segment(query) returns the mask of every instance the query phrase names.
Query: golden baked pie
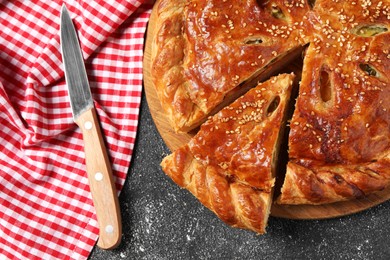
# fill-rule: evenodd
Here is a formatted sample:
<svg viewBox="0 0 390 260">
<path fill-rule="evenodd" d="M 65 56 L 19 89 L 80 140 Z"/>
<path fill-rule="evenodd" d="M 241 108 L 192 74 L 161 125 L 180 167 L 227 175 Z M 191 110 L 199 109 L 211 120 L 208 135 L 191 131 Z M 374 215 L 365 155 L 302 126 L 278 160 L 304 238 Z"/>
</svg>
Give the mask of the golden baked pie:
<svg viewBox="0 0 390 260">
<path fill-rule="evenodd" d="M 164 158 L 161 165 L 165 173 L 180 186 L 187 189 L 222 220 L 228 224 L 233 226 L 252 230 L 259 233 L 264 233 L 272 202 L 273 188 L 275 182 L 276 160 L 278 156 L 281 138 L 285 124 L 287 107 L 288 105 L 294 76 L 290 74 L 283 74 L 260 84 L 207 120 L 189 143 L 178 149 L 172 154 Z"/>
<path fill-rule="evenodd" d="M 255 86 L 260 81 L 264 81 L 302 54 L 303 62 L 301 79 L 295 105 L 292 109 L 288 140 L 288 162 L 281 194 L 275 202 L 283 204 L 323 204 L 363 197 L 373 192 L 382 190 L 388 186 L 390 181 L 390 31 L 390 1 L 366 0 L 343 1 L 339 0 L 311 0 L 237 1 L 215 0 L 205 1 L 161 0 L 156 3 L 157 20 L 151 54 L 153 82 L 162 105 L 175 131 L 188 131 L 203 123 L 209 117 Z M 187 162 L 199 167 L 190 147 L 199 140 L 195 139 L 169 159 L 177 170 L 168 173 L 178 184 L 187 188 L 222 219 L 229 224 L 262 232 L 261 228 L 253 228 L 249 225 L 227 220 L 231 216 L 218 213 L 200 193 L 193 192 L 194 186 L 178 181 L 175 177 L 188 174 Z M 212 140 L 223 140 L 224 136 L 217 133 L 210 133 Z M 219 162 L 220 158 L 210 157 L 207 165 Z M 229 180 L 224 190 L 216 189 L 221 194 L 231 189 Z M 267 128 L 278 128 L 284 124 L 275 125 L 266 120 L 269 124 Z M 171 171 L 165 159 L 164 171 Z M 221 200 L 217 202 L 224 205 L 229 200 Z M 276 91 L 267 81 L 270 91 Z M 251 186 L 254 192 L 259 192 L 258 188 Z M 247 175 L 254 174 L 248 169 Z"/>
</svg>

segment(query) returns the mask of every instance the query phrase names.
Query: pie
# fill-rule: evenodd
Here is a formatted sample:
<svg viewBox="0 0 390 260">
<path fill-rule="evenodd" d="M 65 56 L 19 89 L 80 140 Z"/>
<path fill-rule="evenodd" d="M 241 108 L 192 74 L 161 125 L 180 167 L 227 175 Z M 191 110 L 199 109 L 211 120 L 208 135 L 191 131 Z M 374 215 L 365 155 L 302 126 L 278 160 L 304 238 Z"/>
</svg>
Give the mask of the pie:
<svg viewBox="0 0 390 260">
<path fill-rule="evenodd" d="M 386 188 L 390 181 L 390 52 L 390 1 L 291 0 L 257 1 L 251 0 L 243 1 L 211 0 L 207 1 L 159 0 L 155 7 L 157 19 L 151 54 L 151 75 L 158 97 L 169 121 L 176 132 L 187 132 L 203 124 L 210 125 L 216 123 L 214 118 L 208 119 L 212 114 L 226 113 L 226 109 L 234 105 L 238 97 L 253 94 L 252 89 L 260 82 L 265 82 L 266 89 L 280 96 L 274 86 L 282 86 L 278 77 L 270 79 L 275 83 L 266 80 L 282 71 L 284 67 L 300 57 L 303 59 L 298 94 L 291 97 L 293 106 L 280 102 L 278 108 L 287 107 L 287 114 L 292 114 L 287 130 L 288 158 L 281 194 L 275 201 L 281 204 L 324 204 L 364 197 L 369 194 Z M 203 203 L 230 225 L 251 229 L 262 234 L 267 214 L 260 216 L 256 227 L 238 222 L 241 217 L 225 215 L 209 204 L 204 194 L 230 192 L 232 184 L 231 179 L 258 193 L 258 203 L 269 202 L 269 194 L 264 201 L 264 192 L 268 193 L 267 189 L 244 181 L 230 171 L 215 170 L 222 159 L 212 156 L 198 162 L 194 156 L 193 145 L 201 141 L 195 137 L 209 135 L 210 140 L 224 140 L 225 136 L 219 132 L 207 132 L 202 125 L 198 134 L 186 145 L 163 161 L 163 169 L 175 182 L 188 189 Z M 213 173 L 219 181 L 230 184 L 200 194 L 194 190 L 194 185 L 182 182 L 181 178 L 188 177 L 188 162 L 200 172 L 213 166 Z M 283 119 L 276 125 L 268 119 L 261 122 L 268 125 L 263 129 L 284 128 Z M 245 140 L 246 132 L 233 135 L 240 141 Z M 203 154 L 216 154 L 208 150 L 208 145 L 204 144 Z M 229 203 L 229 197 L 221 197 L 220 204 Z M 271 175 L 262 173 L 256 178 L 269 177 L 276 173 L 271 171 Z M 258 140 L 253 142 L 262 143 L 261 133 L 257 132 Z M 249 207 L 256 205 L 252 200 L 244 204 Z M 271 151 L 266 155 L 277 163 Z M 254 177 L 249 167 L 246 175 Z M 221 144 L 220 150 L 229 149 Z M 269 203 L 262 206 L 268 209 Z M 277 137 L 274 142 L 281 143 Z M 212 189 L 206 185 L 203 189 Z"/>
<path fill-rule="evenodd" d="M 190 142 L 177 150 L 172 154 L 164 158 L 161 164 L 164 171 L 169 176 L 180 186 L 187 189 L 222 220 L 232 226 L 249 229 L 259 233 L 264 233 L 272 202 L 273 189 L 281 137 L 285 125 L 287 108 L 289 101 L 294 76 L 290 74 L 283 74 L 258 85 L 247 93 L 206 121 Z"/>
</svg>

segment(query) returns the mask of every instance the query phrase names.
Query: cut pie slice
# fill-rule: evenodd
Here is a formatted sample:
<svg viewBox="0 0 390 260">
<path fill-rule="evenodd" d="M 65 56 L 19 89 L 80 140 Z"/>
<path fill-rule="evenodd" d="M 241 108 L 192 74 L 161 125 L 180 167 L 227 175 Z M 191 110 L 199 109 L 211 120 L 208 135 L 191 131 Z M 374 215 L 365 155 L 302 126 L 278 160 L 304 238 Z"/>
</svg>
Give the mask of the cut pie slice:
<svg viewBox="0 0 390 260">
<path fill-rule="evenodd" d="M 185 145 L 164 159 L 161 164 L 164 171 L 175 182 L 180 186 L 187 189 L 202 203 L 227 224 L 236 227 L 252 230 L 258 233 L 264 233 L 271 207 L 275 179 L 276 163 L 286 118 L 286 114 L 291 92 L 294 74 L 281 74 L 257 86 L 209 119 L 202 125 L 198 133 Z"/>
</svg>

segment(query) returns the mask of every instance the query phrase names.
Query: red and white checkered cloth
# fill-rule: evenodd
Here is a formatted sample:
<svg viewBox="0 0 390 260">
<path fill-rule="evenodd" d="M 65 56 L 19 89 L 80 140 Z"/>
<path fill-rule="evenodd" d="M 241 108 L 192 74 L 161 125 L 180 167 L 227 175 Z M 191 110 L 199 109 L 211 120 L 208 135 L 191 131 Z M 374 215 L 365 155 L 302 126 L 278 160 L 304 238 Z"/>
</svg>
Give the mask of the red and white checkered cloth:
<svg viewBox="0 0 390 260">
<path fill-rule="evenodd" d="M 122 188 L 128 171 L 137 129 L 142 82 L 142 65 L 144 34 L 152 5 L 151 1 L 133 0 L 124 1 L 116 0 L 44 1 L 0 1 L 0 224 L 0 259 L 86 259 L 98 238 L 98 228 L 85 170 L 84 152 L 81 132 L 73 121 L 65 83 L 60 49 L 59 34 L 60 10 L 64 1 L 70 12 L 79 35 L 92 93 L 105 136 L 118 191 Z"/>
</svg>

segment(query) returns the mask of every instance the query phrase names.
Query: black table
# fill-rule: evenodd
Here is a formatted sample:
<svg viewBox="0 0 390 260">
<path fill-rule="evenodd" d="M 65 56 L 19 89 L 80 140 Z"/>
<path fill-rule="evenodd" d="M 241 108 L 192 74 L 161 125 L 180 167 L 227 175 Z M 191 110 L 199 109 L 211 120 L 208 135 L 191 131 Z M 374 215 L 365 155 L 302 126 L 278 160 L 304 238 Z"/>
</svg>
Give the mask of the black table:
<svg viewBox="0 0 390 260">
<path fill-rule="evenodd" d="M 123 225 L 123 232 L 122 243 L 117 249 L 105 251 L 95 247 L 90 256 L 90 260 L 129 259 L 263 259 L 390 259 L 390 201 L 360 213 L 335 219 L 308 221 L 281 219 L 270 217 L 266 235 L 260 236 L 248 231 L 231 228 L 227 226 L 210 211 L 199 203 L 188 191 L 181 189 L 170 180 L 162 171 L 159 165 L 164 156 L 169 155 L 169 150 L 161 138 L 154 124 L 149 111 L 145 95 L 142 98 L 138 133 L 130 169 L 125 186 L 120 197 Z"/>
</svg>

